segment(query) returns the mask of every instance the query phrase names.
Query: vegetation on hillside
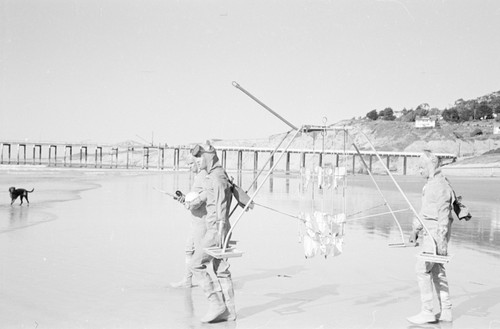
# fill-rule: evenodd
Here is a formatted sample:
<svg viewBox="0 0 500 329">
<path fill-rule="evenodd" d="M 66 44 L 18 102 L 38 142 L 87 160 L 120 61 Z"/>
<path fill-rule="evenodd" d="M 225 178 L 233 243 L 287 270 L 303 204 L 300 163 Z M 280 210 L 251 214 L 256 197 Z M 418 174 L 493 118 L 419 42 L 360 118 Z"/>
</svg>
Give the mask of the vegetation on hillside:
<svg viewBox="0 0 500 329">
<path fill-rule="evenodd" d="M 414 122 L 417 117 L 432 116 L 442 117 L 443 120 L 449 122 L 464 122 L 478 120 L 486 120 L 493 119 L 496 115 L 497 121 L 500 121 L 500 94 L 500 90 L 484 96 L 479 97 L 475 99 L 467 100 L 459 99 L 455 101 L 454 106 L 441 110 L 437 108 L 431 108 L 426 102 L 419 105 L 414 109 L 402 109 L 399 116 L 396 117 L 392 108 L 388 107 L 379 111 L 375 109 L 370 111 L 366 114 L 366 118 L 374 121 L 376 120 Z"/>
</svg>

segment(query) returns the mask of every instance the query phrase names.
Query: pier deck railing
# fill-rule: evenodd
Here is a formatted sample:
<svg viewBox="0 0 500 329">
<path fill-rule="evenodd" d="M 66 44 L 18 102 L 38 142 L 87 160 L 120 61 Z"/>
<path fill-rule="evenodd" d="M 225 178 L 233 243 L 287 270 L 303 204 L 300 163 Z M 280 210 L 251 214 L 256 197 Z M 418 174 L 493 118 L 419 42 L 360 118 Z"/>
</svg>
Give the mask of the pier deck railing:
<svg viewBox="0 0 500 329">
<path fill-rule="evenodd" d="M 168 146 L 134 145 L 83 144 L 8 142 L 0 142 L 0 165 L 24 165 L 69 168 L 143 169 L 148 170 L 184 170 L 188 168 L 187 162 L 191 145 Z M 310 164 L 317 165 L 345 166 L 351 172 L 355 173 L 360 163 L 359 154 L 354 150 L 315 150 L 303 148 L 287 150 L 283 167 L 277 169 L 287 172 L 296 172 Z M 269 147 L 227 146 L 215 145 L 224 168 L 228 170 L 241 171 L 259 171 L 259 159 L 268 160 L 274 149 Z M 420 152 L 406 152 L 378 151 L 379 155 L 386 158 L 388 168 L 394 162 L 402 174 L 407 175 L 408 159 L 420 157 Z M 374 152 L 368 151 L 360 151 L 371 171 L 378 161 Z M 438 153 L 437 155 L 450 163 L 456 159 L 456 154 Z M 275 160 L 271 157 L 269 163 L 269 169 L 273 166 Z"/>
</svg>

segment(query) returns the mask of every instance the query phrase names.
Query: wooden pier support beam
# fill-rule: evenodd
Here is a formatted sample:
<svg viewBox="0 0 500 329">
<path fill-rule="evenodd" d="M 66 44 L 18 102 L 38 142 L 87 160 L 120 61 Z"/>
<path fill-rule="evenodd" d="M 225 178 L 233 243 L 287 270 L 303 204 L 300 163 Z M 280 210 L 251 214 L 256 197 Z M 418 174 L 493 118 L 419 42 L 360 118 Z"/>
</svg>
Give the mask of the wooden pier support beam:
<svg viewBox="0 0 500 329">
<path fill-rule="evenodd" d="M 132 147 L 127 147 L 127 151 L 126 164 L 126 169 L 129 169 L 130 161 L 130 154 L 131 150 L 133 153 L 134 148 Z"/>
<path fill-rule="evenodd" d="M 369 156 L 369 168 L 370 172 L 374 172 L 372 170 L 373 160 L 373 156 L 371 153 Z"/>
<path fill-rule="evenodd" d="M 80 148 L 80 167 L 83 167 L 82 160 L 84 160 L 84 167 L 87 167 L 88 159 L 88 151 L 87 146 L 83 146 L 83 144 Z"/>
<path fill-rule="evenodd" d="M 269 166 L 269 168 L 272 168 L 274 165 L 274 155 L 273 153 L 270 157 Z"/>
<path fill-rule="evenodd" d="M 180 155 L 180 150 L 179 148 L 175 148 L 174 151 L 174 170 L 178 170 L 179 169 Z"/>
<path fill-rule="evenodd" d="M 226 169 L 227 161 L 227 150 L 222 150 L 222 157 L 221 162 L 222 160 L 222 166 L 224 170 Z"/>
<path fill-rule="evenodd" d="M 48 164 L 50 167 L 51 163 L 52 155 L 52 150 L 54 150 L 54 166 L 57 166 L 57 145 L 50 145 L 49 147 L 49 151 Z"/>
<path fill-rule="evenodd" d="M 42 163 L 42 159 L 41 161 L 42 155 L 42 145 L 38 144 L 35 144 L 33 147 L 33 155 L 32 164 L 35 165 L 36 163 L 36 151 L 38 147 L 38 164 L 41 165 Z"/>
<path fill-rule="evenodd" d="M 336 162 L 336 167 L 339 167 L 340 155 L 337 153 L 336 155 L 335 153 L 336 159 L 335 164 Z M 347 166 L 347 164 L 344 165 Z"/>
<path fill-rule="evenodd" d="M 258 151 L 254 151 L 253 154 L 254 152 L 254 172 L 257 172 L 258 170 Z"/>
<path fill-rule="evenodd" d="M 17 164 L 20 164 L 20 149 L 23 148 L 23 164 L 26 164 L 26 144 L 18 144 L 17 155 Z"/>
<path fill-rule="evenodd" d="M 102 168 L 102 147 L 98 146 L 97 146 L 95 150 L 95 167 L 97 168 L 99 164 L 99 168 Z"/>
<path fill-rule="evenodd" d="M 242 171 L 242 156 L 243 152 L 242 150 L 238 150 L 237 153 L 237 171 L 240 172 Z"/>
<path fill-rule="evenodd" d="M 143 161 L 142 168 L 145 169 L 149 169 L 149 147 L 145 146 L 143 148 Z M 177 165 L 178 167 L 178 164 Z"/>
<path fill-rule="evenodd" d="M 110 167 L 113 168 L 113 161 L 114 159 L 115 167 L 116 168 L 118 168 L 118 147 L 114 148 L 111 148 L 110 155 Z"/>
<path fill-rule="evenodd" d="M 288 152 L 286 154 L 286 171 L 287 173 L 290 172 L 290 162 L 291 154 L 292 153 Z"/>
<path fill-rule="evenodd" d="M 163 147 L 158 147 L 158 169 L 164 170 L 165 152 L 165 148 Z"/>
<path fill-rule="evenodd" d="M 323 163 L 323 153 L 319 153 L 319 167 L 322 167 Z"/>
<path fill-rule="evenodd" d="M 352 172 L 354 176 L 355 173 L 355 162 L 356 156 L 354 153 L 352 156 Z"/>
<path fill-rule="evenodd" d="M 407 173 L 407 156 L 403 156 L 403 175 L 406 175 Z"/>
<path fill-rule="evenodd" d="M 0 159 L 0 163 L 3 164 L 4 162 L 4 147 L 6 146 L 8 150 L 8 159 L 7 163 L 10 164 L 11 154 L 11 144 L 7 143 L 2 143 L 1 155 Z"/>
<path fill-rule="evenodd" d="M 391 170 L 390 169 L 390 155 L 387 155 L 386 163 L 387 169 Z"/>
<path fill-rule="evenodd" d="M 306 166 L 306 154 L 307 153 L 303 152 L 300 154 L 301 158 L 301 165 L 300 163 L 301 168 L 305 168 Z"/>
<path fill-rule="evenodd" d="M 69 166 L 73 165 L 72 164 L 72 145 L 66 145 L 65 147 L 64 162 L 64 166 L 67 166 L 67 155 L 69 149 Z"/>
</svg>

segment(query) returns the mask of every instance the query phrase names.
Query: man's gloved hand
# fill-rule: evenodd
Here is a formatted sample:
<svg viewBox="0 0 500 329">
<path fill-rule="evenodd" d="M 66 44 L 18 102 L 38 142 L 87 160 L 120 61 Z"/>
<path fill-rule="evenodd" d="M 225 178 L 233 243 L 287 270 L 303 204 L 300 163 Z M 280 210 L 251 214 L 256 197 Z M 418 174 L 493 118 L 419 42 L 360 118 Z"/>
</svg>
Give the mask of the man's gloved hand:
<svg viewBox="0 0 500 329">
<path fill-rule="evenodd" d="M 436 240 L 437 254 L 439 255 L 446 256 L 447 254 L 447 248 L 448 244 L 446 238 L 442 236 L 440 238 L 439 234 Z"/>
<path fill-rule="evenodd" d="M 418 232 L 416 231 L 414 231 L 410 234 L 409 239 L 409 243 L 417 243 L 418 236 Z"/>
<path fill-rule="evenodd" d="M 177 190 L 175 193 L 176 195 L 175 199 L 181 203 L 182 204 L 184 204 L 185 200 L 185 196 L 181 191 Z"/>
</svg>

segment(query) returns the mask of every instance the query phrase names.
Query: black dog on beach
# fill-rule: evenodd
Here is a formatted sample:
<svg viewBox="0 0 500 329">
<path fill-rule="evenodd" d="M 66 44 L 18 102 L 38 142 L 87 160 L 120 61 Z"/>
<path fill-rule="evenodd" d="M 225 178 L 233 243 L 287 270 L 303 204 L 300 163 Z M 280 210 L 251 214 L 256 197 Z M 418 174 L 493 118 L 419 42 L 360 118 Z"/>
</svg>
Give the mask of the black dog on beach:
<svg viewBox="0 0 500 329">
<path fill-rule="evenodd" d="M 31 191 L 25 190 L 27 189 L 20 188 L 16 189 L 15 187 L 10 187 L 9 189 L 11 200 L 11 206 L 17 198 L 20 197 L 21 205 L 23 204 L 23 199 L 27 199 L 26 200 L 29 206 L 28 192 L 29 193 L 30 193 L 34 191 L 34 187 Z"/>
</svg>

